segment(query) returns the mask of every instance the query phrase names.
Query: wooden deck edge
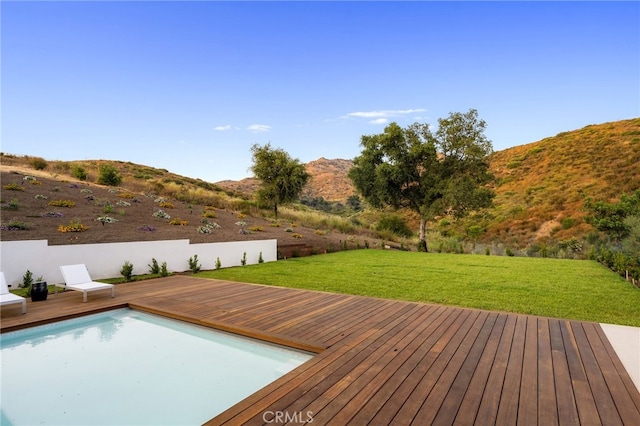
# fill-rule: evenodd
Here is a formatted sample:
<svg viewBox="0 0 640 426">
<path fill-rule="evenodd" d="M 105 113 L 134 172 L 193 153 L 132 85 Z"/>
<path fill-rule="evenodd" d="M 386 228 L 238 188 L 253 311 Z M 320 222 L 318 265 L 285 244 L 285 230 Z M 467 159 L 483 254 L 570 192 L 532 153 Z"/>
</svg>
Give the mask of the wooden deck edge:
<svg viewBox="0 0 640 426">
<path fill-rule="evenodd" d="M 139 310 L 145 312 L 159 315 L 186 322 L 211 328 L 221 331 L 227 332 L 263 341 L 288 347 L 299 350 L 319 354 L 328 348 L 318 343 L 306 340 L 292 338 L 283 334 L 266 332 L 255 328 L 237 325 L 220 321 L 216 321 L 204 319 L 198 319 L 164 309 L 154 307 L 154 306 L 142 303 L 130 303 L 128 306 L 133 309 Z"/>
<path fill-rule="evenodd" d="M 89 311 L 84 311 L 61 315 L 44 319 L 31 321 L 11 326 L 3 327 L 0 330 L 0 334 L 16 331 L 24 329 L 71 319 L 82 317 L 89 315 L 105 312 L 113 310 L 126 308 L 129 307 L 129 303 L 120 303 L 122 304 L 117 304 L 95 308 Z"/>
</svg>

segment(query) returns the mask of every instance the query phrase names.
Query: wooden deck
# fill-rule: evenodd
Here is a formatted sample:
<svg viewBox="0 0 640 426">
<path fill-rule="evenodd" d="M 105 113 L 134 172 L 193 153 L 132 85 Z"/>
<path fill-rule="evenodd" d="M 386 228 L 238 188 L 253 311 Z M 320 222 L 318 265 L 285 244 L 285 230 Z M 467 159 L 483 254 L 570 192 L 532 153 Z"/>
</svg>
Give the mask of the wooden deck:
<svg viewBox="0 0 640 426">
<path fill-rule="evenodd" d="M 127 306 L 296 347 L 319 353 L 314 358 L 212 419 L 208 424 L 293 424 L 312 419 L 312 424 L 361 425 L 449 424 L 548 425 L 605 424 L 640 425 L 640 395 L 599 325 L 592 323 L 484 311 L 202 279 L 184 276 L 166 278 L 116 286 L 116 298 L 110 298 L 108 293 L 90 294 L 88 303 L 82 303 L 82 295 L 76 291 L 50 296 L 46 302 L 28 303 L 26 315 L 21 315 L 19 307 L 3 307 L 1 330 L 6 331 L 119 306 Z"/>
</svg>

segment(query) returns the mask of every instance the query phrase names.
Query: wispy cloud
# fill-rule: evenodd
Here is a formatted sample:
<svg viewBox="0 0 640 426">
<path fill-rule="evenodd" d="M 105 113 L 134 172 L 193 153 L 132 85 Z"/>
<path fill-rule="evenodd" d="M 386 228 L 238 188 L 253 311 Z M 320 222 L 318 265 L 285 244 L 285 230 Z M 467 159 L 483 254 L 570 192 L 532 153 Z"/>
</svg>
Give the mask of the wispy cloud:
<svg viewBox="0 0 640 426">
<path fill-rule="evenodd" d="M 388 123 L 389 120 L 386 118 L 377 118 L 377 119 L 369 121 L 369 124 L 373 124 L 376 125 L 380 124 L 384 124 Z"/>
<path fill-rule="evenodd" d="M 254 124 L 249 126 L 248 125 L 247 130 L 248 130 L 255 133 L 263 133 L 267 132 L 271 130 L 271 126 L 267 125 L 258 124 Z"/>
<path fill-rule="evenodd" d="M 229 123 L 228 125 L 220 126 L 215 127 L 214 130 L 219 131 L 227 131 L 232 129 L 232 127 Z"/>
<path fill-rule="evenodd" d="M 419 108 L 417 109 L 393 110 L 362 111 L 353 112 L 346 114 L 341 118 L 364 118 L 375 119 L 369 123 L 378 124 L 383 123 L 380 119 L 386 119 L 406 115 L 419 113 L 426 112 L 427 109 Z"/>
</svg>

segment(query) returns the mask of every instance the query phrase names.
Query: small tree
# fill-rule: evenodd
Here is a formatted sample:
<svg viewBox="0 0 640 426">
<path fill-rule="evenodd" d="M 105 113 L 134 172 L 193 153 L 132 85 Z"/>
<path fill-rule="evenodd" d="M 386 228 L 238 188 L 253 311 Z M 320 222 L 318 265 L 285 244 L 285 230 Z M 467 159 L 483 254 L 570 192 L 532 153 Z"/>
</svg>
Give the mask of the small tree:
<svg viewBox="0 0 640 426">
<path fill-rule="evenodd" d="M 115 167 L 109 164 L 103 164 L 99 166 L 99 176 L 96 182 L 103 185 L 117 186 L 122 182 L 122 177 L 118 171 Z"/>
<path fill-rule="evenodd" d="M 275 217 L 277 220 L 278 212 L 278 206 L 296 200 L 304 187 L 310 178 L 310 176 L 306 171 L 304 164 L 301 164 L 298 159 L 293 159 L 283 149 L 272 149 L 270 145 L 261 146 L 254 144 L 251 148 L 253 159 L 253 163 L 251 169 L 257 179 L 261 180 L 261 186 L 257 193 L 257 197 L 260 202 L 273 207 Z"/>
</svg>

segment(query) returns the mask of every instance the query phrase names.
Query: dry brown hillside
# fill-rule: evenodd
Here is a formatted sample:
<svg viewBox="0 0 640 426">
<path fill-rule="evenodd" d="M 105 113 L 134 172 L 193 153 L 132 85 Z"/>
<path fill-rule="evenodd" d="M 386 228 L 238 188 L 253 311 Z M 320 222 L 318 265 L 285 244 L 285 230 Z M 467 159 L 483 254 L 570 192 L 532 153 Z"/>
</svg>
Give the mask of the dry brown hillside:
<svg viewBox="0 0 640 426">
<path fill-rule="evenodd" d="M 309 186 L 308 194 L 312 197 L 321 197 L 328 201 L 336 201 L 345 202 L 351 196 L 355 194 L 355 189 L 351 181 L 347 176 L 348 171 L 353 166 L 353 161 L 342 159 L 331 159 L 321 158 L 306 164 L 306 170 L 312 177 Z"/>
<path fill-rule="evenodd" d="M 491 169 L 497 179 L 496 188 L 495 208 L 490 211 L 492 218 L 487 224 L 487 237 L 496 240 L 507 241 L 511 240 L 522 244 L 551 238 L 558 240 L 583 236 L 593 229 L 583 221 L 587 212 L 583 209 L 585 197 L 609 201 L 617 200 L 621 194 L 632 192 L 640 188 L 640 118 L 587 126 L 579 130 L 564 132 L 537 142 L 497 152 L 491 157 Z"/>
<path fill-rule="evenodd" d="M 321 252 L 331 249 L 339 249 L 348 243 L 349 248 L 367 243 L 372 246 L 377 242 L 365 237 L 355 237 L 327 227 L 313 227 L 284 216 L 277 221 L 267 217 L 250 202 L 226 192 L 213 184 L 175 175 L 165 171 L 129 163 L 100 161 L 66 162 L 49 161 L 43 170 L 34 170 L 29 157 L 19 157 L 3 154 L 0 163 L 0 181 L 2 188 L 0 195 L 0 238 L 5 241 L 48 239 L 49 244 L 83 244 L 112 242 L 187 239 L 194 243 L 267 239 L 277 239 L 280 255 L 289 257 L 296 253 Z M 124 178 L 118 187 L 95 184 L 97 169 L 100 164 L 110 164 L 117 168 Z M 82 181 L 71 175 L 71 169 L 80 165 L 87 171 L 88 178 Z M 156 217 L 159 210 L 165 211 L 169 218 Z"/>
</svg>

